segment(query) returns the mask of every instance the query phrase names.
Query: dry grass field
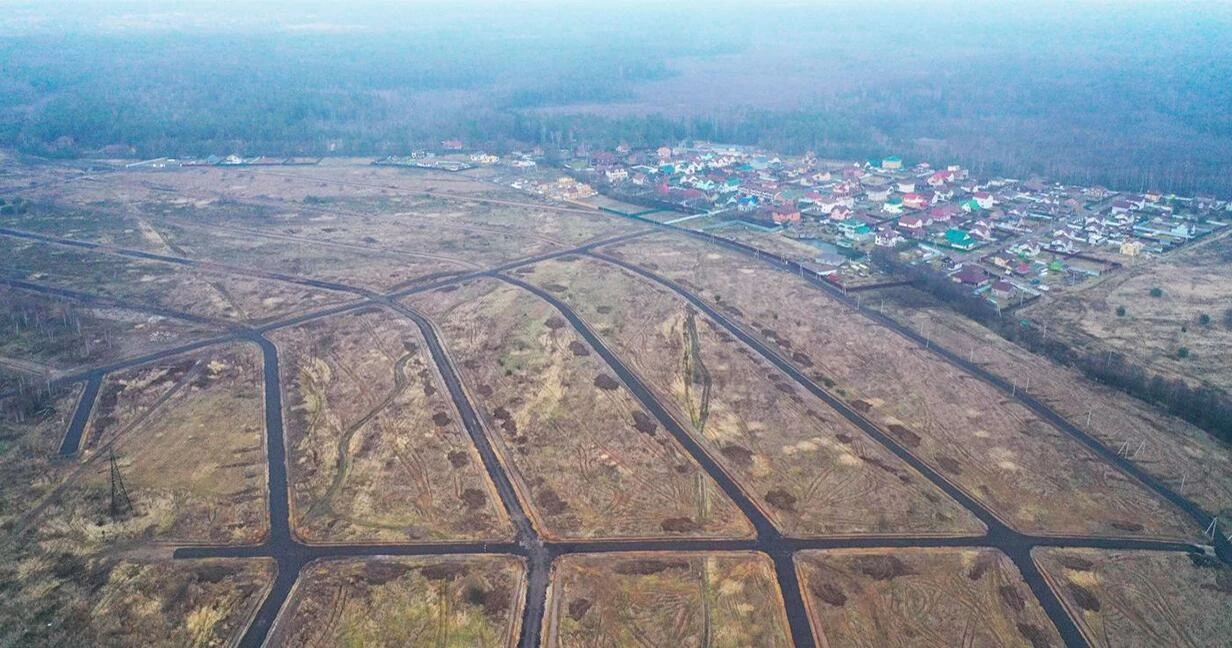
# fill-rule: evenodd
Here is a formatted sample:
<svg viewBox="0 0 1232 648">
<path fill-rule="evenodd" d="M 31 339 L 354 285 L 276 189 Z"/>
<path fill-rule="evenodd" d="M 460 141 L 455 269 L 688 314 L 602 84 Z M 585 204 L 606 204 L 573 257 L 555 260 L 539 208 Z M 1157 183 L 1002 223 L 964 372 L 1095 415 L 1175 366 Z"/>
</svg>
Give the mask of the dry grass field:
<svg viewBox="0 0 1232 648">
<path fill-rule="evenodd" d="M 89 544 L 141 539 L 185 543 L 253 543 L 262 540 L 268 528 L 261 356 L 256 347 L 236 344 L 165 360 L 108 377 L 97 399 L 74 479 L 48 510 L 46 523 Z M 110 483 L 109 455 L 114 451 L 135 512 L 122 520 L 107 519 Z"/>
<path fill-rule="evenodd" d="M 1038 648 L 1062 646 L 1061 638 L 1010 560 L 1000 552 L 990 549 L 899 549 L 891 550 L 844 550 L 803 552 L 796 560 L 818 644 L 824 647 L 902 648 L 968 646 L 1028 646 Z"/>
<path fill-rule="evenodd" d="M 22 240 L 2 239 L 10 244 L 4 266 L 11 274 L 36 283 L 65 288 L 171 309 L 213 319 L 249 322 L 262 322 L 300 311 L 341 302 L 353 297 L 348 294 L 258 278 L 220 274 L 159 261 L 129 258 Z"/>
<path fill-rule="evenodd" d="M 1100 458 L 1002 393 L 911 342 L 877 326 L 799 278 L 750 259 L 681 237 L 661 236 L 614 247 L 614 253 L 684 284 L 780 351 L 783 356 L 886 430 L 888 434 L 1021 531 L 1048 534 L 1104 534 L 1191 539 L 1197 534 L 1183 514 L 1119 473 L 1108 469 Z M 1063 496 L 1067 506 L 1054 505 Z"/>
<path fill-rule="evenodd" d="M 1052 299 L 1046 299 L 1023 310 L 1021 314 L 1034 320 L 1048 322 L 1051 330 L 1076 346 L 1097 351 L 1108 349 L 1125 354 L 1140 363 L 1195 383 L 1207 383 L 1226 390 L 1232 389 L 1232 370 L 1226 360 L 1227 350 L 1232 343 L 1232 329 L 1223 323 L 1224 311 L 1232 306 L 1232 285 L 1228 280 L 1228 268 L 1232 258 L 1232 235 L 1225 233 L 1146 262 L 1141 261 Z M 1183 347 L 1189 350 L 1188 357 L 1178 359 L 1177 350 Z M 1198 321 L 1203 313 L 1212 320 L 1205 326 Z M 1160 297 L 1150 296 L 1154 287 L 1163 290 Z M 1117 306 L 1125 306 L 1126 316 L 1116 314 Z"/>
<path fill-rule="evenodd" d="M 771 561 L 760 553 L 631 553 L 617 557 L 604 555 L 572 555 L 559 558 L 554 566 L 541 645 L 550 648 L 566 647 L 591 648 L 614 646 L 669 646 L 685 648 L 720 647 L 786 648 L 791 645 L 782 599 L 778 590 Z"/>
<path fill-rule="evenodd" d="M 512 530 L 496 493 L 446 391 L 417 328 L 410 320 L 391 311 L 374 309 L 309 322 L 295 328 L 277 331 L 270 337 L 278 345 L 283 384 L 293 525 L 300 538 L 313 542 L 365 541 L 396 542 L 449 539 L 483 539 L 512 537 Z"/>
<path fill-rule="evenodd" d="M 540 528 L 550 537 L 749 536 L 752 530 L 729 499 L 642 407 L 555 310 L 533 295 L 490 278 L 407 298 L 408 304 L 434 320 L 494 444 Z"/>
<path fill-rule="evenodd" d="M 311 646 L 426 646 L 458 648 L 515 646 L 520 626 L 524 589 L 524 568 L 520 560 L 512 557 L 452 557 L 448 558 L 393 558 L 326 560 L 310 563 L 303 571 L 286 608 L 270 636 L 270 645 L 294 647 Z"/>
<path fill-rule="evenodd" d="M 921 292 L 904 287 L 869 296 L 871 304 L 885 296 L 885 313 L 921 332 L 927 331 L 930 337 L 943 346 L 967 355 L 988 371 L 1025 386 L 1029 377 L 1031 395 L 1043 401 L 1073 424 L 1084 429 L 1113 449 L 1126 448 L 1125 454 L 1140 467 L 1168 483 L 1179 492 L 1211 511 L 1227 511 L 1232 508 L 1232 449 L 1207 433 L 1180 419 L 1165 414 L 1137 399 L 1085 378 L 1075 370 L 1061 366 L 1016 345 L 974 322 L 938 305 Z M 1087 412 L 1091 414 L 1091 425 L 1087 425 Z"/>
<path fill-rule="evenodd" d="M 1090 645 L 1098 648 L 1159 646 L 1198 648 L 1226 645 L 1232 635 L 1232 568 L 1217 562 L 1185 554 L 1135 551 L 1115 551 L 1040 548 L 1033 551 L 1033 556 Z"/>
<path fill-rule="evenodd" d="M 90 307 L 66 300 L 0 286 L 0 369 L 24 376 L 27 383 L 82 367 L 112 362 L 121 358 L 179 345 L 208 336 L 215 331 L 211 328 L 177 320 L 155 317 L 126 309 Z M 11 388 L 0 381 L 0 391 Z"/>
<path fill-rule="evenodd" d="M 863 534 L 961 535 L 982 533 L 982 525 L 941 491 L 813 395 L 789 384 L 791 380 L 673 293 L 616 266 L 585 258 L 564 258 L 514 272 L 546 289 L 571 306 L 642 377 L 685 428 L 703 443 L 710 454 L 743 484 L 765 513 L 787 534 L 801 536 Z"/>
<path fill-rule="evenodd" d="M 237 643 L 274 577 L 273 561 L 267 559 L 140 562 L 102 558 L 79 558 L 67 553 L 32 564 L 23 561 L 21 579 L 10 573 L 0 577 L 0 583 L 6 584 L 6 595 L 0 602 L 0 643 L 7 645 L 52 645 L 138 647 L 224 646 Z"/>
<path fill-rule="evenodd" d="M 221 645 L 237 640 L 273 576 L 272 561 L 168 561 L 157 551 L 139 550 L 126 559 L 130 542 L 123 540 L 124 524 L 149 525 L 150 492 L 131 469 L 124 474 L 139 515 L 128 523 L 114 524 L 107 521 L 108 496 L 80 485 L 93 480 L 94 465 L 58 459 L 57 451 L 82 389 L 55 390 L 32 417 L 16 420 L 13 400 L 0 403 L 0 477 L 5 485 L 0 491 L 0 582 L 0 646 L 61 645 L 158 646 Z M 204 504 L 206 496 L 185 490 L 177 497 L 190 503 Z M 176 514 L 197 516 L 201 510 L 186 506 Z M 248 524 L 259 534 L 262 523 L 256 519 Z M 220 523 L 235 520 L 212 511 Z M 193 465 L 179 479 L 192 478 Z M 148 525 L 149 533 L 157 533 L 157 526 Z"/>
</svg>

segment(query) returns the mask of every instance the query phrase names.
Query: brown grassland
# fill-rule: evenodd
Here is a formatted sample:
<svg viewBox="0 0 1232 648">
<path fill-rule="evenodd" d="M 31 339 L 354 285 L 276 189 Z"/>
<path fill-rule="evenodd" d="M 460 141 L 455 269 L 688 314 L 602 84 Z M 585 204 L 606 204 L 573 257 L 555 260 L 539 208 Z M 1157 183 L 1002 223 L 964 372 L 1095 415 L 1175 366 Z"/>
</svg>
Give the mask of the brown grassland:
<svg viewBox="0 0 1232 648">
<path fill-rule="evenodd" d="M 445 389 L 417 327 L 408 319 L 388 310 L 374 308 L 305 323 L 270 335 L 279 348 L 283 387 L 293 525 L 298 536 L 309 542 L 404 542 L 449 539 L 511 538 L 512 530 L 495 491 Z"/>
<path fill-rule="evenodd" d="M 1106 464 L 1091 452 L 1002 393 L 915 344 L 874 324 L 799 278 L 750 259 L 677 236 L 661 235 L 613 249 L 625 258 L 680 282 L 774 347 L 791 362 L 882 427 L 899 442 L 1022 532 L 1066 535 L 1083 534 L 1123 535 L 1190 539 L 1196 533 L 1179 511 Z M 1066 507 L 1055 506 L 1058 497 L 1065 497 Z"/>
<path fill-rule="evenodd" d="M 219 274 L 164 262 L 130 258 L 42 243 L 0 238 L 8 245 L 8 265 L 23 278 L 41 284 L 82 291 L 184 312 L 201 317 L 232 321 L 259 322 L 273 319 L 301 310 L 338 303 L 351 298 L 348 294 L 258 278 Z"/>
<path fill-rule="evenodd" d="M 1162 646 L 1193 648 L 1224 645 L 1232 635 L 1232 568 L 1211 559 L 1178 553 L 1041 548 L 1033 551 L 1033 557 L 1090 645 L 1101 648 Z"/>
<path fill-rule="evenodd" d="M 1096 351 L 1110 349 L 1125 354 L 1140 363 L 1195 383 L 1207 383 L 1226 390 L 1232 389 L 1232 370 L 1226 360 L 1228 347 L 1232 346 L 1232 330 L 1222 322 L 1224 311 L 1232 305 L 1232 285 L 1228 281 L 1228 268 L 1232 258 L 1232 235 L 1225 233 L 1149 261 L 1136 261 L 1133 265 L 1090 282 L 1077 289 L 1028 307 L 1021 312 L 1025 317 L 1048 322 L 1051 330 L 1074 345 Z M 1177 358 L 1177 352 L 1182 346 L 1189 350 L 1187 358 Z M 1211 322 L 1207 326 L 1198 322 L 1201 314 L 1209 315 Z M 1116 313 L 1117 306 L 1126 307 L 1126 315 L 1120 318 Z M 1149 296 L 1153 287 L 1163 290 L 1160 297 Z"/>
<path fill-rule="evenodd" d="M 885 297 L 885 313 L 921 332 L 925 331 L 939 344 L 970 357 L 988 371 L 1025 386 L 1030 377 L 1030 394 L 1043 401 L 1073 424 L 1086 430 L 1112 449 L 1126 448 L 1124 454 L 1137 465 L 1181 491 L 1182 476 L 1186 482 L 1182 494 L 1212 511 L 1227 511 L 1232 505 L 1232 449 L 1205 432 L 1182 420 L 1165 414 L 1135 398 L 1086 378 L 1075 370 L 1059 365 L 1014 344 L 974 322 L 938 304 L 920 291 L 907 288 L 895 288 L 869 297 L 870 301 Z M 1089 411 L 1092 417 L 1090 426 L 1085 422 Z"/>
<path fill-rule="evenodd" d="M 694 554 L 666 553 L 631 553 L 617 557 L 605 555 L 568 555 L 555 561 L 541 645 L 546 647 L 669 646 L 685 648 L 720 647 L 786 647 L 792 645 L 782 600 L 776 584 L 772 562 L 765 555 L 751 552 Z"/>
<path fill-rule="evenodd" d="M 434 320 L 498 451 L 540 528 L 550 537 L 749 536 L 753 530 L 735 506 L 660 426 L 551 306 L 531 294 L 490 278 L 410 297 L 408 303 Z"/>
<path fill-rule="evenodd" d="M 466 557 L 321 560 L 309 564 L 303 571 L 287 605 L 270 635 L 270 646 L 428 646 L 460 648 L 514 646 L 518 638 L 525 587 L 523 562 L 515 557 Z"/>
<path fill-rule="evenodd" d="M 255 543 L 263 538 L 268 528 L 262 369 L 260 350 L 250 345 L 234 344 L 167 359 L 106 377 L 94 407 L 74 479 L 49 512 L 70 533 L 92 542 L 141 539 L 183 543 Z M 110 485 L 108 456 L 114 452 L 135 511 L 131 517 L 118 521 L 106 520 Z M 55 515 L 55 507 L 61 507 L 63 519 Z"/>
<path fill-rule="evenodd" d="M 863 534 L 980 534 L 984 529 L 976 519 L 913 470 L 811 394 L 792 384 L 789 378 L 676 295 L 621 268 L 587 258 L 567 258 L 538 264 L 515 273 L 551 292 L 571 306 L 636 371 L 674 415 L 740 483 L 783 532 L 797 536 Z"/>
<path fill-rule="evenodd" d="M 815 634 L 820 646 L 884 647 L 1029 646 L 1036 648 L 1062 645 L 1061 638 L 1010 560 L 995 549 L 897 549 L 893 550 L 836 550 L 803 552 L 796 558 Z"/>
<path fill-rule="evenodd" d="M 273 577 L 272 561 L 203 560 L 170 562 L 156 550 L 129 550 L 133 539 L 111 544 L 131 528 L 158 534 L 148 514 L 158 504 L 135 469 L 144 460 L 139 456 L 123 473 L 138 516 L 116 524 L 107 519 L 108 496 L 80 483 L 94 480 L 92 465 L 58 459 L 57 452 L 81 391 L 79 387 L 58 391 L 32 419 L 15 421 L 8 401 L 0 405 L 0 477 L 5 485 L 0 491 L 0 554 L 5 556 L 0 572 L 0 645 L 95 645 L 140 646 L 222 645 L 238 639 Z M 195 489 L 178 496 L 201 505 L 207 498 Z M 175 513 L 187 521 L 200 510 L 186 505 Z M 262 522 L 254 519 L 249 525 L 259 534 Z M 163 447 L 143 452 L 147 455 L 165 452 Z M 193 465 L 180 478 L 193 476 Z"/>
</svg>

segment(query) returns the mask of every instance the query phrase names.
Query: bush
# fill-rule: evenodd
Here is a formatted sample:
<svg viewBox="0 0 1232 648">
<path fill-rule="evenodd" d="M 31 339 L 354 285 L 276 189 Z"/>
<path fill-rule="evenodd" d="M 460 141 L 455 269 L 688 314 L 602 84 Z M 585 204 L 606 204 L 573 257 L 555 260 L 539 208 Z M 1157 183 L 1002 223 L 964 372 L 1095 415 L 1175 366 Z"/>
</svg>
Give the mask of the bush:
<svg viewBox="0 0 1232 648">
<path fill-rule="evenodd" d="M 1176 357 L 1179 359 L 1183 359 L 1189 357 L 1189 350 L 1185 347 L 1179 347 L 1176 352 Z"/>
<path fill-rule="evenodd" d="M 1119 317 L 1124 317 L 1127 312 L 1125 306 L 1118 306 L 1116 309 L 1116 315 Z"/>
<path fill-rule="evenodd" d="M 1211 322 L 1211 317 L 1208 313 L 1203 313 L 1199 315 L 1198 320 L 1199 324 L 1203 326 L 1209 326 Z"/>
<path fill-rule="evenodd" d="M 1163 293 L 1162 289 L 1158 287 L 1152 287 L 1149 292 L 1150 296 L 1156 298 L 1162 297 Z"/>
<path fill-rule="evenodd" d="M 1224 311 L 1223 318 L 1223 322 L 1225 327 L 1232 330 L 1232 308 L 1229 308 Z"/>
</svg>

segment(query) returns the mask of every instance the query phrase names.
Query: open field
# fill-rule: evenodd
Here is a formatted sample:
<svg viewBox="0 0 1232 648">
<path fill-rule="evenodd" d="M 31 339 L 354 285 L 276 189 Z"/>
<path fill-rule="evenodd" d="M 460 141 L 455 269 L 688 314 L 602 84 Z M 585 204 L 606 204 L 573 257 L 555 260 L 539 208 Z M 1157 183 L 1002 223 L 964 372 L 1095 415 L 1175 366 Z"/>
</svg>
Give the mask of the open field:
<svg viewBox="0 0 1232 648">
<path fill-rule="evenodd" d="M 161 222 L 151 227 L 168 245 L 172 254 L 235 266 L 271 271 L 293 276 L 321 279 L 372 290 L 388 290 L 416 279 L 471 269 L 469 265 L 429 256 L 414 256 L 343 244 L 330 245 L 325 242 L 306 244 L 302 239 L 274 231 L 248 230 L 231 234 L 207 227 L 199 227 L 184 223 Z"/>
<path fill-rule="evenodd" d="M 1194 648 L 1226 644 L 1232 633 L 1232 568 L 1212 560 L 1176 553 L 1039 548 L 1033 551 L 1033 556 L 1090 645 L 1099 648 L 1163 646 Z"/>
<path fill-rule="evenodd" d="M 201 325 L 144 314 L 120 308 L 86 306 L 72 301 L 0 286 L 0 367 L 27 375 L 27 382 L 80 367 L 99 364 L 163 348 L 171 347 L 207 336 L 215 331 Z"/>
<path fill-rule="evenodd" d="M 268 559 L 139 562 L 98 557 L 82 558 L 67 554 L 19 563 L 18 569 L 6 568 L 0 579 L 7 593 L 0 601 L 0 643 L 7 645 L 96 645 L 133 647 L 162 646 L 170 647 L 233 645 L 241 635 L 273 578 L 273 561 Z"/>
<path fill-rule="evenodd" d="M 313 542 L 364 541 L 384 542 L 451 539 L 487 539 L 512 537 L 512 529 L 478 454 L 465 433 L 417 328 L 411 321 L 391 311 L 374 309 L 332 317 L 274 333 L 270 338 L 278 345 L 282 372 L 293 525 L 300 538 Z"/>
<path fill-rule="evenodd" d="M 471 557 L 437 558 L 389 558 L 315 561 L 304 569 L 289 602 L 272 633 L 270 646 L 431 646 L 460 648 L 514 646 L 518 637 L 523 601 L 523 564 L 514 557 Z"/>
<path fill-rule="evenodd" d="M 50 396 L 44 388 L 37 393 L 0 400 L 0 482 L 6 485 L 0 489 L 0 531 L 7 535 L 20 525 L 21 518 L 33 510 L 36 504 L 62 484 L 72 468 L 57 460 L 57 452 L 82 391 L 82 386 L 78 384 L 62 388 L 53 388 Z"/>
<path fill-rule="evenodd" d="M 217 645 L 237 639 L 272 577 L 272 560 L 237 561 L 221 560 L 178 562 L 124 558 L 124 544 L 109 545 L 98 535 L 95 518 L 106 518 L 106 494 L 88 503 L 90 510 L 55 506 L 38 508 L 68 481 L 83 479 L 76 463 L 60 460 L 56 453 L 81 391 L 79 384 L 32 403 L 25 397 L 0 402 L 0 478 L 5 486 L 0 491 L 0 555 L 5 556 L 0 573 L 0 644 L 17 646 L 52 645 L 177 646 L 188 645 Z M 133 485 L 128 485 L 135 504 L 148 502 Z"/>
<path fill-rule="evenodd" d="M 88 427 L 77 477 L 45 513 L 48 522 L 87 542 L 145 539 L 185 543 L 257 543 L 268 530 L 261 356 L 255 347 L 238 344 L 176 357 L 106 377 Z M 135 513 L 119 520 L 107 519 L 110 483 L 108 457 L 114 452 Z"/>
<path fill-rule="evenodd" d="M 1156 370 L 1161 370 L 1192 383 L 1205 383 L 1227 390 L 1232 389 L 1232 371 L 1226 361 L 1227 350 L 1232 344 L 1232 328 L 1223 321 L 1225 310 L 1232 306 L 1232 284 L 1228 280 L 1228 265 L 1232 260 L 1232 235 L 1224 233 L 1147 262 L 1141 262 L 1087 283 L 1084 287 L 1027 307 L 1020 313 L 1037 321 L 1048 322 L 1052 331 L 1075 346 L 1093 351 L 1114 350 Z M 1177 352 L 1182 347 L 1188 349 L 1188 357 L 1178 359 Z M 1203 313 L 1210 317 L 1210 324 L 1203 325 L 1198 320 Z M 1126 314 L 1122 318 L 1115 313 L 1118 306 L 1125 306 Z M 1150 296 L 1154 287 L 1163 290 L 1160 297 Z"/>
<path fill-rule="evenodd" d="M 929 336 L 939 344 L 960 353 L 965 353 L 984 368 L 1022 386 L 1030 379 L 1030 393 L 1077 426 L 1084 429 L 1113 449 L 1126 448 L 1125 455 L 1146 471 L 1169 483 L 1174 489 L 1213 512 L 1232 510 L 1232 449 L 1205 432 L 1175 417 L 1169 416 L 1135 398 L 1086 378 L 1076 371 L 1057 364 L 1008 341 L 976 323 L 938 304 L 922 292 L 908 288 L 896 288 L 868 294 L 866 298 L 877 307 L 883 296 L 885 313 Z M 1085 422 L 1089 411 L 1092 424 Z M 1180 489 L 1183 476 L 1186 487 Z"/>
<path fill-rule="evenodd" d="M 732 502 L 641 406 L 555 310 L 533 295 L 490 278 L 411 297 L 406 302 L 434 320 L 499 453 L 511 473 L 512 480 L 543 531 L 552 537 L 747 536 L 753 530 Z"/>
<path fill-rule="evenodd" d="M 899 442 L 1022 532 L 1064 535 L 1095 534 L 1179 538 L 1194 538 L 1197 532 L 1183 514 L 1107 465 L 1097 456 L 1002 393 L 907 340 L 877 326 L 799 278 L 750 259 L 677 236 L 658 236 L 613 248 L 626 259 L 681 283 L 763 339 L 818 383 L 844 399 Z M 1067 501 L 1064 507 L 1054 505 L 1059 496 Z"/>
<path fill-rule="evenodd" d="M 843 550 L 802 552 L 796 559 L 818 643 L 822 646 L 902 647 L 999 646 L 1062 646 L 1060 637 L 1009 558 L 994 549 L 897 549 L 893 550 Z"/>
<path fill-rule="evenodd" d="M 542 643 L 544 647 L 677 646 L 684 648 L 721 647 L 786 647 L 791 645 L 782 600 L 775 581 L 773 565 L 765 555 L 756 553 L 632 553 L 617 557 L 604 555 L 572 555 L 559 558 L 554 566 Z"/>
<path fill-rule="evenodd" d="M 63 247 L 51 244 L 0 237 L 0 241 L 11 243 L 3 267 L 8 273 L 39 284 L 76 290 L 184 312 L 200 317 L 232 321 L 261 322 L 303 310 L 341 302 L 352 297 L 348 294 L 246 276 L 226 275 L 159 261 L 123 257 Z"/>
<path fill-rule="evenodd" d="M 866 534 L 957 535 L 982 533 L 982 525 L 941 491 L 814 396 L 789 384 L 791 380 L 673 293 L 622 268 L 587 258 L 566 257 L 514 271 L 522 278 L 548 290 L 571 307 L 629 363 L 682 424 L 743 487 L 784 533 L 800 536 Z"/>
</svg>

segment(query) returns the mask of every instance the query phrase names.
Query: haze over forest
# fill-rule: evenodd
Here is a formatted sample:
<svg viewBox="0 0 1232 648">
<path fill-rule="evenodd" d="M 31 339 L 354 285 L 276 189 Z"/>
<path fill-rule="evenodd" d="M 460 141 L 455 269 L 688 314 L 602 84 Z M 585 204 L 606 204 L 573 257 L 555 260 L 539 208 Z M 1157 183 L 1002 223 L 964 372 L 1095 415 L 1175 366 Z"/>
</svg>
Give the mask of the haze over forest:
<svg viewBox="0 0 1232 648">
<path fill-rule="evenodd" d="M 499 152 L 531 144 L 653 145 L 693 138 L 844 158 L 900 154 L 910 161 L 963 162 L 980 174 L 1031 175 L 1129 189 L 1232 195 L 1227 159 L 1232 147 L 1232 5 L 1218 2 L 1050 2 L 808 3 L 534 2 L 411 2 L 69 2 L 5 2 L 0 22 L 0 145 L 40 156 L 262 154 L 398 155 L 457 136 L 473 147 Z"/>
</svg>

